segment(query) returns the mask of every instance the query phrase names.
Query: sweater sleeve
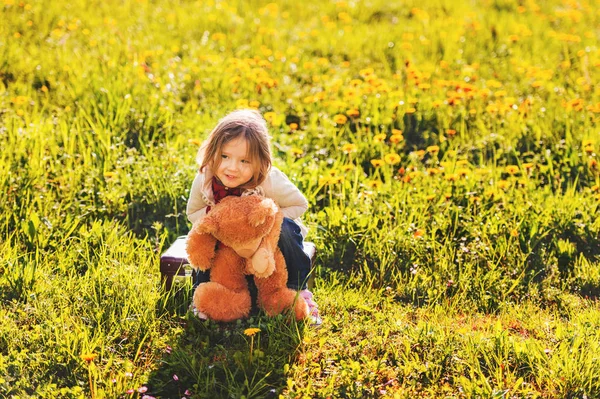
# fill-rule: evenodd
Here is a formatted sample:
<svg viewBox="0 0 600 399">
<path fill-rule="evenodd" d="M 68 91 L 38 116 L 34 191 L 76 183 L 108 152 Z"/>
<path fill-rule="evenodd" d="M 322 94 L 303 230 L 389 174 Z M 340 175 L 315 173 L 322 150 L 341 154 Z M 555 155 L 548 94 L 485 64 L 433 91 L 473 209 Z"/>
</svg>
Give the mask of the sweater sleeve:
<svg viewBox="0 0 600 399">
<path fill-rule="evenodd" d="M 192 184 L 186 210 L 188 220 L 194 224 L 198 221 L 204 218 L 207 212 L 207 208 L 208 204 L 204 201 L 202 193 L 202 188 L 203 180 L 202 175 L 198 173 L 195 178 Z"/>
<path fill-rule="evenodd" d="M 265 193 L 275 201 L 282 211 L 285 217 L 292 219 L 298 219 L 305 213 L 308 208 L 308 202 L 301 192 L 289 179 L 285 174 L 276 168 L 272 168 L 271 173 L 271 182 L 270 193 Z"/>
</svg>

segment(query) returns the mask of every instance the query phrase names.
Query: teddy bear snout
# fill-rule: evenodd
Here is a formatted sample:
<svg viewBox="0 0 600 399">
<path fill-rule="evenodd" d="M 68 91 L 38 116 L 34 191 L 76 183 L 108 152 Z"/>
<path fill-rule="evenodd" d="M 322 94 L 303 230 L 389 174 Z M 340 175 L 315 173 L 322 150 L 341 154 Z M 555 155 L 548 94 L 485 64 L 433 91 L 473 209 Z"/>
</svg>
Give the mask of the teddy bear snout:
<svg viewBox="0 0 600 399">
<path fill-rule="evenodd" d="M 262 239 L 258 239 L 248 243 L 242 248 L 236 248 L 235 250 L 238 255 L 244 258 L 249 258 L 253 256 L 256 252 L 261 243 Z"/>
</svg>

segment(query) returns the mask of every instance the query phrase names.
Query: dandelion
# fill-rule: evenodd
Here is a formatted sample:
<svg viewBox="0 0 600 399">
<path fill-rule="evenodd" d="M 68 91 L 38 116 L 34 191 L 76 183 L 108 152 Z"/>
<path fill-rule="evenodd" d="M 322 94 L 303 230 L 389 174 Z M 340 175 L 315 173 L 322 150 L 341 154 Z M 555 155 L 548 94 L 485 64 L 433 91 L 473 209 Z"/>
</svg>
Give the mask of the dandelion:
<svg viewBox="0 0 600 399">
<path fill-rule="evenodd" d="M 298 157 L 302 155 L 305 152 L 301 149 L 296 147 L 294 147 L 290 149 L 290 153 L 293 155 Z"/>
<path fill-rule="evenodd" d="M 429 153 L 433 155 L 436 155 L 439 151 L 439 146 L 435 145 L 433 146 L 428 146 L 426 150 Z"/>
<path fill-rule="evenodd" d="M 394 144 L 396 144 L 402 141 L 403 141 L 404 138 L 402 134 L 393 134 L 390 138 L 390 142 Z"/>
<path fill-rule="evenodd" d="M 510 184 L 507 180 L 501 180 L 497 182 L 497 187 L 500 189 L 504 190 L 508 188 Z"/>
<path fill-rule="evenodd" d="M 380 180 L 370 180 L 365 183 L 369 188 L 376 189 L 381 188 L 383 184 Z"/>
<path fill-rule="evenodd" d="M 349 154 L 357 151 L 357 145 L 349 143 L 348 144 L 344 144 L 342 147 L 342 151 L 347 154 Z"/>
<path fill-rule="evenodd" d="M 412 107 L 411 107 L 405 110 L 406 115 L 407 114 L 412 114 L 416 112 L 416 108 Z"/>
<path fill-rule="evenodd" d="M 533 163 L 523 163 L 522 166 L 524 170 L 528 171 L 532 169 L 534 165 Z"/>
<path fill-rule="evenodd" d="M 360 114 L 360 112 L 356 109 L 350 109 L 346 111 L 346 115 L 352 118 L 355 118 L 359 116 Z"/>
<path fill-rule="evenodd" d="M 258 328 L 248 328 L 244 330 L 244 334 L 247 336 L 253 336 L 259 332 L 262 331 Z"/>
<path fill-rule="evenodd" d="M 298 124 L 296 123 L 290 123 L 289 126 L 290 130 L 294 131 L 298 129 Z"/>
<path fill-rule="evenodd" d="M 399 155 L 395 153 L 385 154 L 384 159 L 385 163 L 389 164 L 390 165 L 395 165 L 399 163 L 401 159 L 400 155 Z"/>
<path fill-rule="evenodd" d="M 276 118 L 276 113 L 271 111 L 263 113 L 263 116 L 266 121 L 272 124 L 273 124 Z"/>
<path fill-rule="evenodd" d="M 424 233 L 424 231 L 420 229 L 416 229 L 413 233 L 413 237 L 416 238 L 418 238 L 423 237 Z"/>
<path fill-rule="evenodd" d="M 446 129 L 446 134 L 451 137 L 455 136 L 456 134 L 456 130 L 454 129 Z"/>
<path fill-rule="evenodd" d="M 262 331 L 258 328 L 248 328 L 244 330 L 244 333 L 245 335 L 250 337 L 251 338 L 250 349 L 249 357 L 250 361 L 252 361 L 254 336 L 255 335 L 259 332 Z"/>
<path fill-rule="evenodd" d="M 505 167 L 505 170 L 508 174 L 513 175 L 514 175 L 519 172 L 519 167 L 515 165 L 509 165 Z"/>
<path fill-rule="evenodd" d="M 193 145 L 200 146 L 202 142 L 200 139 L 192 139 L 188 140 L 188 144 L 189 143 Z"/>
<path fill-rule="evenodd" d="M 427 201 L 432 201 L 437 197 L 434 195 L 427 195 L 426 198 Z"/>
<path fill-rule="evenodd" d="M 376 143 L 379 143 L 383 142 L 386 138 L 386 134 L 377 134 L 373 137 L 373 141 Z"/>
<path fill-rule="evenodd" d="M 341 114 L 338 114 L 333 117 L 333 120 L 336 124 L 341 125 L 345 124 L 347 120 L 347 118 L 345 115 Z"/>
<path fill-rule="evenodd" d="M 116 173 L 114 172 L 105 172 L 104 175 L 105 179 L 114 179 L 112 178 L 116 177 Z"/>
<path fill-rule="evenodd" d="M 470 170 L 466 168 L 461 168 L 457 170 L 457 174 L 461 177 L 466 177 L 470 172 Z"/>
<path fill-rule="evenodd" d="M 513 237 L 518 237 L 519 235 L 519 233 L 517 229 L 513 229 L 510 231 L 510 235 Z"/>
<path fill-rule="evenodd" d="M 370 161 L 373 166 L 377 168 L 378 167 L 380 167 L 384 165 L 384 160 L 380 159 L 373 159 Z"/>
<path fill-rule="evenodd" d="M 80 355 L 81 359 L 88 363 L 91 363 L 97 356 L 97 354 L 93 353 L 87 353 L 89 354 L 84 354 Z"/>
</svg>

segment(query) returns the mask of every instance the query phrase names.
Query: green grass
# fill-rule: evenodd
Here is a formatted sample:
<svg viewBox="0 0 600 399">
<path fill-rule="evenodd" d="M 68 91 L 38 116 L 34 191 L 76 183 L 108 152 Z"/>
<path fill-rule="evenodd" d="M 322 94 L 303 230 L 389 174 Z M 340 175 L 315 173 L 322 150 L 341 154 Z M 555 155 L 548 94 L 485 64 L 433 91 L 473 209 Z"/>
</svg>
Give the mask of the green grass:
<svg viewBox="0 0 600 399">
<path fill-rule="evenodd" d="M 396 2 L 182 1 L 34 2 L 6 0 L 0 4 L 0 358 L 0 398 L 241 397 L 325 398 L 329 397 L 600 398 L 598 344 L 600 336 L 600 169 L 598 12 L 593 3 L 565 1 Z M 286 172 L 307 196 L 311 206 L 304 218 L 318 250 L 315 293 L 325 322 L 320 329 L 258 313 L 239 323 L 221 324 L 196 320 L 188 311 L 192 292 L 188 281 L 167 294 L 160 285 L 159 253 L 190 228 L 184 212 L 199 144 L 221 116 L 238 107 L 258 107 L 270 124 L 276 165 Z M 248 327 L 261 329 L 252 337 L 243 333 Z"/>
</svg>

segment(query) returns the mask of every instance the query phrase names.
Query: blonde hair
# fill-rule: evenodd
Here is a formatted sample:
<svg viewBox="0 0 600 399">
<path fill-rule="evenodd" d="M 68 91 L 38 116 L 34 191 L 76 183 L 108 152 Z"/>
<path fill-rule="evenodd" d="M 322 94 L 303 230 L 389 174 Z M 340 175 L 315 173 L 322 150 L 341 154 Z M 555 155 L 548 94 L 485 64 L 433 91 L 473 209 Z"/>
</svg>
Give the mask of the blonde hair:
<svg viewBox="0 0 600 399">
<path fill-rule="evenodd" d="M 242 109 L 231 112 L 220 120 L 200 149 L 197 158 L 201 171 L 208 167 L 213 171 L 217 170 L 221 162 L 221 155 L 224 145 L 238 138 L 246 138 L 248 145 L 248 156 L 253 167 L 253 176 L 250 181 L 240 186 L 242 188 L 253 188 L 259 185 L 266 179 L 272 164 L 269 135 L 266 121 L 257 110 Z"/>
</svg>

